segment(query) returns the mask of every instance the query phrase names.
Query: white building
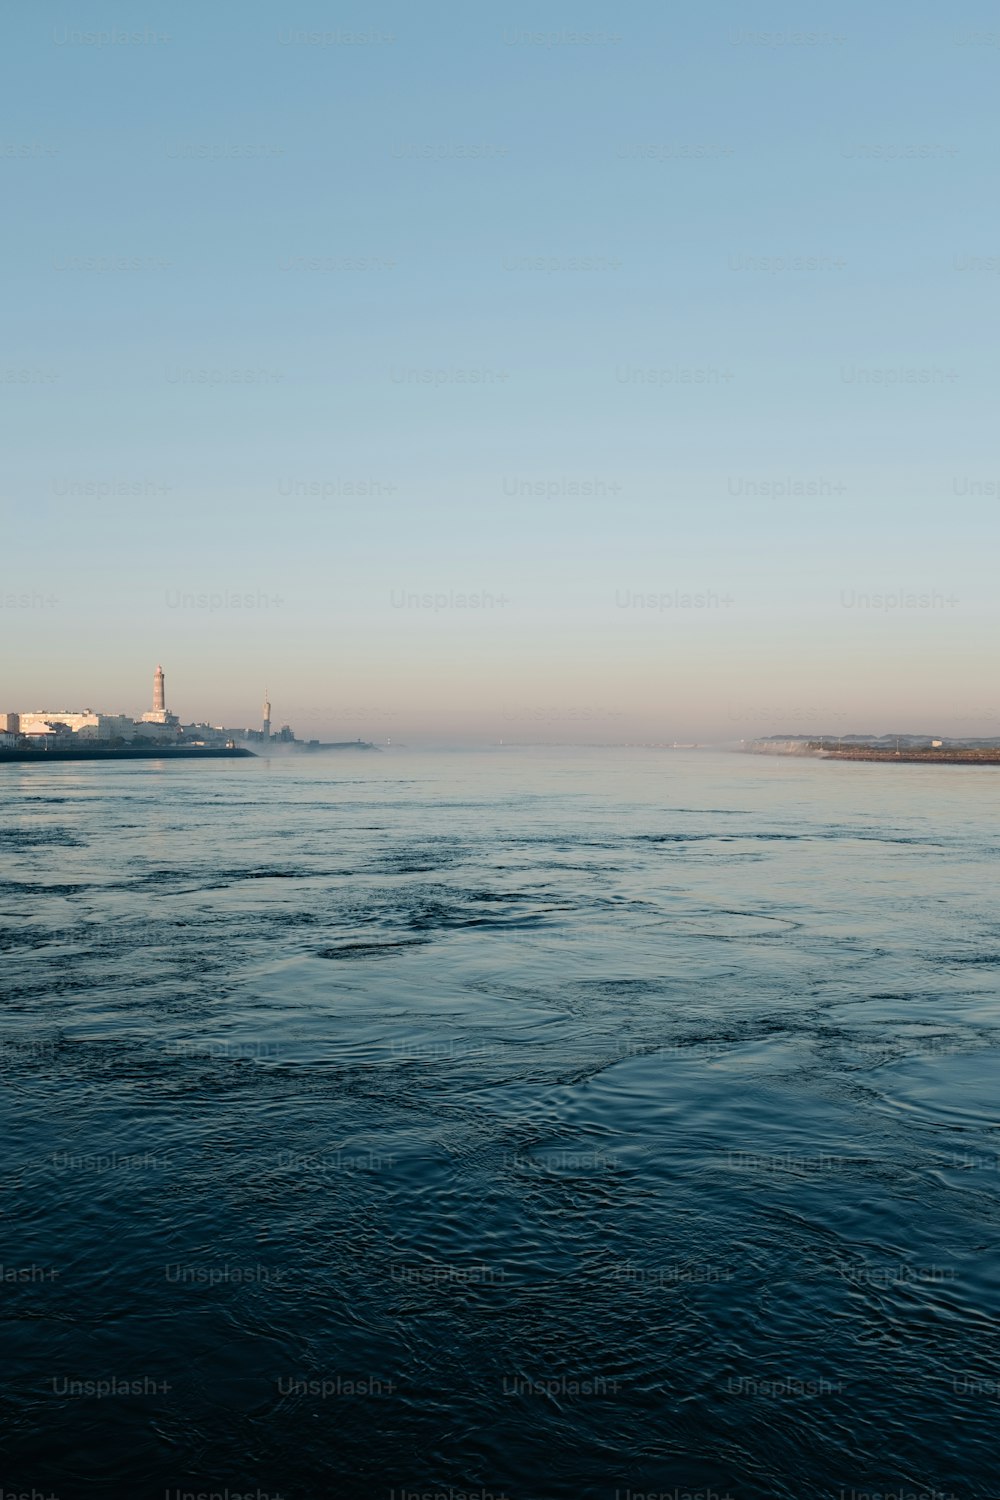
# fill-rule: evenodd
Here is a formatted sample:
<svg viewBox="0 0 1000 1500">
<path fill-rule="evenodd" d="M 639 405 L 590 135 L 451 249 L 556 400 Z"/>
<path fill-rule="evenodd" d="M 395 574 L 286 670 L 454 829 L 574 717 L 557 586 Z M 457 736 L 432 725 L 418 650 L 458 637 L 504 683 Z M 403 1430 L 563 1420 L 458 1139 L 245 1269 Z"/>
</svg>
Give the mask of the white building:
<svg viewBox="0 0 1000 1500">
<path fill-rule="evenodd" d="M 97 726 L 85 725 L 75 732 L 83 739 L 93 739 L 104 741 L 115 739 L 131 740 L 136 732 L 135 722 L 130 716 L 118 714 L 106 714 L 100 713 L 96 716 L 98 721 Z"/>
<path fill-rule="evenodd" d="M 89 709 L 81 711 L 57 710 L 42 710 L 19 713 L 20 732 L 25 735 L 48 735 L 60 732 L 67 733 L 75 733 L 86 727 L 97 731 L 101 716 Z"/>
<path fill-rule="evenodd" d="M 87 709 L 82 711 L 57 710 L 42 710 L 22 713 L 7 717 L 19 719 L 19 733 L 33 737 L 72 733 L 82 739 L 107 741 L 116 738 L 131 739 L 135 731 L 134 721 L 129 716 L 104 714 Z"/>
<path fill-rule="evenodd" d="M 166 721 L 150 720 L 148 715 L 144 715 L 143 720 L 135 723 L 132 732 L 135 737 L 168 743 L 176 741 L 178 737 L 178 722 L 173 715 Z"/>
</svg>

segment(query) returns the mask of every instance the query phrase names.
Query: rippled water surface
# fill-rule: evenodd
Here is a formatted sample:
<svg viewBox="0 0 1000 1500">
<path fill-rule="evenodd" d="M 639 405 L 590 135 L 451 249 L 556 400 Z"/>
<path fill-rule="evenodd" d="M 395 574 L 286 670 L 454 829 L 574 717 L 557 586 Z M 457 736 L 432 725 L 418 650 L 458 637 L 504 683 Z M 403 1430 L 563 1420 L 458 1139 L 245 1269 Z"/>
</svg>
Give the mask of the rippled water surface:
<svg viewBox="0 0 1000 1500">
<path fill-rule="evenodd" d="M 0 1062 L 4 1091 L 2 1487 L 62 1497 L 254 1491 L 272 1497 L 504 1494 L 515 1500 L 709 1491 L 755 1500 L 934 1491 L 981 1500 L 1000 1495 L 999 918 L 996 903 L 1000 772 L 990 768 L 846 765 L 691 752 L 498 750 L 473 754 L 347 754 L 303 761 L 0 766 Z"/>
</svg>

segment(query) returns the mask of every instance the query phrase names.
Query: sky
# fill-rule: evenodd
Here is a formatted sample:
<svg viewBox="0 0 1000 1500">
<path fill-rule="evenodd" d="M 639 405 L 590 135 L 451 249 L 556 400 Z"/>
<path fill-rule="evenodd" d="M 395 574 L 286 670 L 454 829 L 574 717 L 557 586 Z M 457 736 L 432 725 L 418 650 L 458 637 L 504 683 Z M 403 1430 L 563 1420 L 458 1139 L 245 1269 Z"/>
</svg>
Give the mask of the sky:
<svg viewBox="0 0 1000 1500">
<path fill-rule="evenodd" d="M 168 705 L 185 720 L 255 725 L 266 684 L 274 717 L 303 736 L 419 743 L 725 741 L 774 732 L 998 733 L 996 543 L 1000 469 L 996 440 L 1000 19 L 988 4 L 695 4 L 329 5 L 261 0 L 65 5 L 32 0 L 1 17 L 4 339 L 0 364 L 0 709 L 81 708 L 138 713 L 150 706 L 154 665 L 165 667 Z"/>
</svg>

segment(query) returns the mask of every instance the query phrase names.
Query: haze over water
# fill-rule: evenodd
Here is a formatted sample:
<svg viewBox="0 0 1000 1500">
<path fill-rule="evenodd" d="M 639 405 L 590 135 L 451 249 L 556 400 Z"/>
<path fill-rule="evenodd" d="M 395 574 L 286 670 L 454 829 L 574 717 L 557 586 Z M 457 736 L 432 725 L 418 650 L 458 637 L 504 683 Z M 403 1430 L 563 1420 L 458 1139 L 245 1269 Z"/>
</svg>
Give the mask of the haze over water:
<svg viewBox="0 0 1000 1500">
<path fill-rule="evenodd" d="M 743 1500 L 938 1490 L 969 1500 L 995 1496 L 998 1301 L 997 915 L 992 897 L 1000 787 L 993 770 L 856 765 L 681 752 L 499 749 L 481 753 L 392 753 L 226 764 L 74 764 L 1 767 L 4 1136 L 5 1490 L 40 1488 L 64 1498 L 226 1490 L 286 1497 L 481 1491 L 520 1500 L 710 1489 Z"/>
</svg>

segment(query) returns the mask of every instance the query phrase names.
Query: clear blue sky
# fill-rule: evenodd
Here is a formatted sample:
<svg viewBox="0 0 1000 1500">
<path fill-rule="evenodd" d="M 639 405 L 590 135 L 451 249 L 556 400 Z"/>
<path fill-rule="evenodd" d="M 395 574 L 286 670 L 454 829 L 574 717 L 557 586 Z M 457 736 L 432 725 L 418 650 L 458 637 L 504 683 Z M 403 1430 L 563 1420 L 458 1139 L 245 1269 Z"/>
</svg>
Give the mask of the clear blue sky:
<svg viewBox="0 0 1000 1500">
<path fill-rule="evenodd" d="M 2 18 L 5 333 L 0 390 L 4 448 L 0 707 L 145 708 L 157 660 L 181 717 L 253 723 L 266 680 L 276 716 L 305 732 L 434 740 L 718 738 L 788 728 L 1000 732 L 996 632 L 998 207 L 1000 19 L 990 5 L 631 4 L 286 6 L 259 2 L 51 5 L 39 0 Z"/>
</svg>

